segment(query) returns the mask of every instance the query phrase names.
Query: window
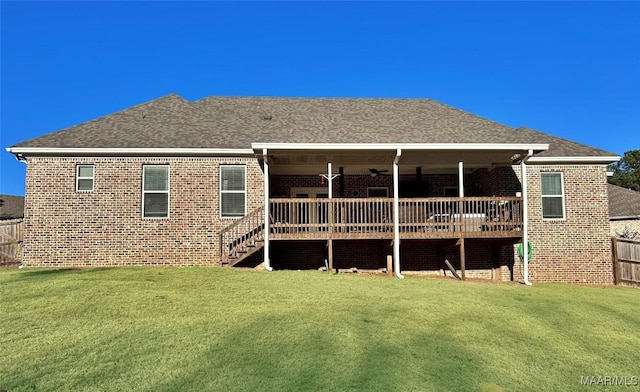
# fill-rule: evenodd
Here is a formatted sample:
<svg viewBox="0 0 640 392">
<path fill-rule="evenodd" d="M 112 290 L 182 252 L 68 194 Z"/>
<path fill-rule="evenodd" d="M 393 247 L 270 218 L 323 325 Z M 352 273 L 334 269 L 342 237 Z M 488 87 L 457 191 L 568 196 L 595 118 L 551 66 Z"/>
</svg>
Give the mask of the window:
<svg viewBox="0 0 640 392">
<path fill-rule="evenodd" d="M 143 165 L 143 217 L 148 218 L 167 218 L 169 215 L 169 165 Z"/>
<path fill-rule="evenodd" d="M 443 189 L 443 196 L 448 197 L 458 197 L 459 195 L 458 187 L 456 186 L 444 186 Z"/>
<path fill-rule="evenodd" d="M 544 219 L 564 219 L 564 194 L 562 173 L 556 172 L 546 172 L 541 174 L 542 211 Z"/>
<path fill-rule="evenodd" d="M 246 209 L 246 167 L 243 165 L 222 165 L 220 168 L 220 209 L 221 217 L 244 217 Z"/>
<path fill-rule="evenodd" d="M 76 191 L 90 192 L 94 190 L 94 165 L 77 165 L 76 178 Z"/>
<path fill-rule="evenodd" d="M 371 188 L 367 188 L 367 197 L 372 198 L 381 198 L 388 197 L 388 188 L 384 187 L 369 187 Z"/>
</svg>

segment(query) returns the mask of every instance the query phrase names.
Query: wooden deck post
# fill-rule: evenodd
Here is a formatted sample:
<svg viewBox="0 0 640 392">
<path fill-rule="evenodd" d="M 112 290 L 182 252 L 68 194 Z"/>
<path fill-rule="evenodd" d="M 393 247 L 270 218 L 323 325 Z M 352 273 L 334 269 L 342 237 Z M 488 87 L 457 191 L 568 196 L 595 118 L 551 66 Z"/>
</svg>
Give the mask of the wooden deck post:
<svg viewBox="0 0 640 392">
<path fill-rule="evenodd" d="M 333 242 L 330 238 L 328 241 L 327 239 L 328 255 L 328 271 L 326 272 L 329 272 L 333 270 Z"/>
<path fill-rule="evenodd" d="M 465 265 L 465 240 L 464 238 L 460 238 L 458 242 L 459 242 L 460 250 L 460 258 L 461 278 L 462 280 L 466 280 Z"/>
</svg>

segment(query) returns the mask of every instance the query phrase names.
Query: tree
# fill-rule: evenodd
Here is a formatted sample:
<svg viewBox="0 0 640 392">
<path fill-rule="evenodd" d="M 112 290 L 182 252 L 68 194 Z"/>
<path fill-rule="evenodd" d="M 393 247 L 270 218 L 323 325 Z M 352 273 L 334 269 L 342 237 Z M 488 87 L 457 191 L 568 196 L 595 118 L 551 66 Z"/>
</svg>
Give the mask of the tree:
<svg viewBox="0 0 640 392">
<path fill-rule="evenodd" d="M 637 191 L 640 191 L 640 150 L 631 150 L 624 153 L 624 155 L 619 162 L 613 164 L 609 167 L 613 172 L 613 176 L 609 178 L 609 183 Z"/>
</svg>

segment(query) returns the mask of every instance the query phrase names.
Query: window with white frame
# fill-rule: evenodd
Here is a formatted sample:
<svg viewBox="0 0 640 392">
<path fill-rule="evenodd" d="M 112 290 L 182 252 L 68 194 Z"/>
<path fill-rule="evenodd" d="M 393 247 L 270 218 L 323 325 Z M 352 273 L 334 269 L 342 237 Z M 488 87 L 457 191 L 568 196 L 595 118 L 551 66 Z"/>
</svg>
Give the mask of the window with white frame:
<svg viewBox="0 0 640 392">
<path fill-rule="evenodd" d="M 246 165 L 220 165 L 220 211 L 221 217 L 225 217 L 232 218 L 245 216 L 246 212 Z"/>
<path fill-rule="evenodd" d="M 561 172 L 545 172 L 541 174 L 541 183 L 542 209 L 543 219 L 565 219 L 564 196 L 563 176 Z"/>
<path fill-rule="evenodd" d="M 77 165 L 76 170 L 76 191 L 86 192 L 90 192 L 94 190 L 94 176 L 95 170 L 94 165 Z"/>
<path fill-rule="evenodd" d="M 167 218 L 169 215 L 169 165 L 143 165 L 143 217 L 148 218 Z"/>
</svg>

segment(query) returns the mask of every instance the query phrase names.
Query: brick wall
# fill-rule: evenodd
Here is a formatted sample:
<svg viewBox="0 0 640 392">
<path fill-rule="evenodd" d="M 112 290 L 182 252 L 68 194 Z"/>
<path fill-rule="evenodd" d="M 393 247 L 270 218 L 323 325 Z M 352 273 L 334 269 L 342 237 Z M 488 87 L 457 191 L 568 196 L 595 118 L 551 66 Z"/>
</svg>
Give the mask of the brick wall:
<svg viewBox="0 0 640 392">
<path fill-rule="evenodd" d="M 234 220 L 219 217 L 219 165 L 224 164 L 245 164 L 247 168 L 247 212 L 263 204 L 263 176 L 258 162 L 251 158 L 30 158 L 27 166 L 24 263 L 33 266 L 58 266 L 173 265 L 215 265 L 219 263 L 219 231 Z M 142 168 L 143 164 L 170 164 L 170 218 L 151 219 L 142 218 Z M 76 164 L 95 164 L 94 192 L 75 192 Z"/>
<path fill-rule="evenodd" d="M 224 164 L 245 164 L 248 168 L 247 213 L 263 203 L 263 177 L 258 161 L 252 158 L 30 158 L 27 167 L 24 262 L 33 266 L 215 265 L 219 263 L 218 236 L 220 231 L 234 220 L 219 218 L 219 165 Z M 612 283 L 605 165 L 568 165 L 558 166 L 528 165 L 530 239 L 535 247 L 529 275 L 533 282 L 557 281 L 583 283 Z M 170 164 L 170 217 L 165 219 L 142 219 L 142 168 L 143 164 Z M 334 252 L 336 265 L 343 267 L 379 268 L 386 266 L 388 244 L 383 241 L 336 241 Z M 316 268 L 323 265 L 326 252 L 325 242 L 303 242 L 291 245 L 274 241 L 272 258 L 275 267 L 288 265 L 293 268 Z M 477 172 L 466 177 L 466 186 L 478 194 L 513 195 L 520 190 L 518 166 Z M 544 171 L 561 171 L 564 176 L 566 219 L 559 221 L 542 220 L 540 173 Z M 437 248 L 404 241 L 401 247 L 403 269 L 434 271 L 438 265 Z M 479 243 L 467 245 L 467 268 L 482 276 L 496 264 L 490 247 Z M 392 176 L 361 176 L 345 177 L 345 196 L 352 196 L 354 191 L 365 197 L 367 186 L 388 186 L 391 196 Z M 320 186 L 318 176 L 272 176 L 272 196 L 289 196 L 290 186 Z M 521 280 L 521 264 L 510 246 L 501 246 L 498 267 L 504 279 Z M 95 188 L 93 192 L 75 192 L 76 164 L 95 164 Z M 442 194 L 442 187 L 458 185 L 456 175 L 422 175 L 432 194 Z M 446 250 L 451 263 L 460 265 L 456 247 Z M 408 181 L 416 177 L 408 175 L 401 180 Z M 338 195 L 338 181 L 333 192 Z"/>
<path fill-rule="evenodd" d="M 530 281 L 535 282 L 558 282 L 609 284 L 613 282 L 611 257 L 611 248 L 609 236 L 608 205 L 608 197 L 606 185 L 606 165 L 565 165 L 559 166 L 527 165 L 529 208 L 529 238 L 533 245 L 533 258 L 530 265 Z M 562 172 L 564 181 L 566 220 L 546 220 L 542 218 L 542 208 L 540 184 L 540 176 L 541 172 Z M 514 276 L 517 280 L 521 278 L 521 264 L 517 255 L 514 267 Z M 519 178 L 520 172 L 519 167 L 514 167 L 514 171 Z"/>
<path fill-rule="evenodd" d="M 389 197 L 393 197 L 393 178 L 391 175 L 377 176 L 373 177 L 369 175 L 345 175 L 344 182 L 344 197 L 367 197 L 367 189 L 370 187 L 387 187 Z M 272 175 L 270 178 L 270 197 L 291 197 L 290 189 L 294 187 L 327 187 L 327 181 L 323 186 L 318 175 Z M 422 180 L 429 196 L 442 196 L 444 192 L 444 187 L 458 187 L 458 177 L 454 174 L 422 174 Z M 409 183 L 415 180 L 415 175 L 401 175 L 400 179 L 401 191 L 403 183 Z M 339 197 L 339 182 L 336 178 L 333 182 L 333 191 L 334 197 Z"/>
</svg>

